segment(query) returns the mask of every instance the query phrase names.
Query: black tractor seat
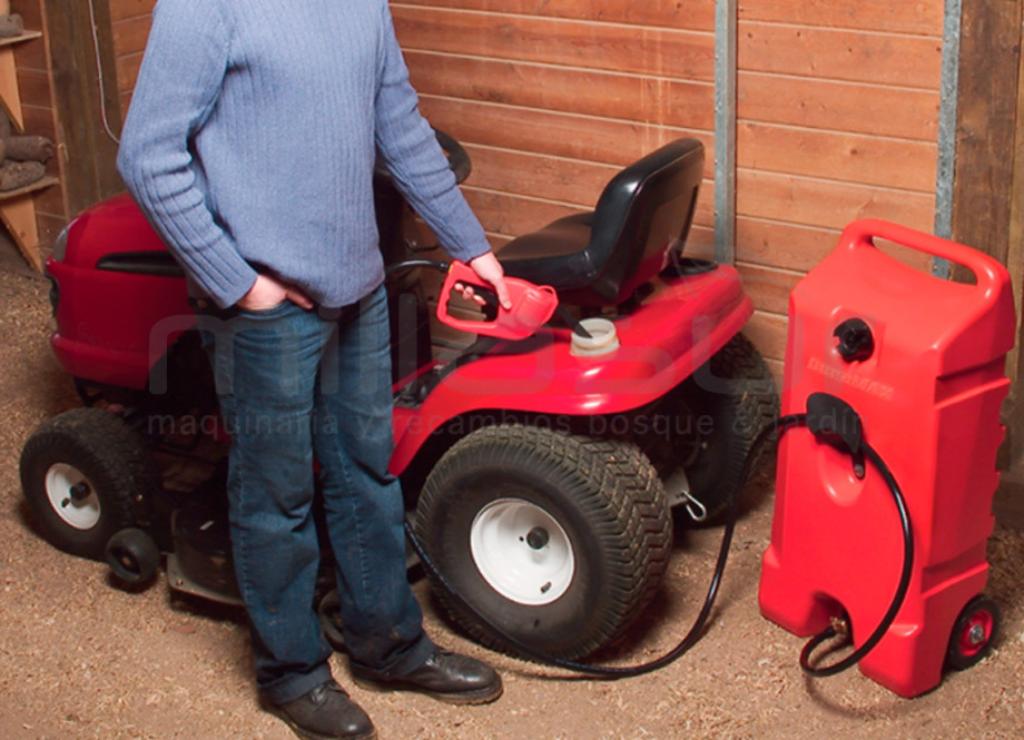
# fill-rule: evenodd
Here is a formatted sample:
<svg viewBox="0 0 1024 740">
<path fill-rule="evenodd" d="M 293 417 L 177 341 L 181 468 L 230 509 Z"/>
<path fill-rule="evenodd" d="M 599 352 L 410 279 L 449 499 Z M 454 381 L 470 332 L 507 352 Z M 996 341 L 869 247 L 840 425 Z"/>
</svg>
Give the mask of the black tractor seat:
<svg viewBox="0 0 1024 740">
<path fill-rule="evenodd" d="M 704 152 L 702 143 L 693 139 L 680 139 L 670 143 L 621 171 L 606 187 L 594 211 L 561 218 L 538 231 L 516 238 L 499 251 L 499 258 L 508 275 L 555 288 L 563 303 L 585 306 L 617 305 L 628 299 L 639 286 L 648 282 L 665 267 L 670 250 L 682 250 L 691 227 L 703 172 Z"/>
</svg>

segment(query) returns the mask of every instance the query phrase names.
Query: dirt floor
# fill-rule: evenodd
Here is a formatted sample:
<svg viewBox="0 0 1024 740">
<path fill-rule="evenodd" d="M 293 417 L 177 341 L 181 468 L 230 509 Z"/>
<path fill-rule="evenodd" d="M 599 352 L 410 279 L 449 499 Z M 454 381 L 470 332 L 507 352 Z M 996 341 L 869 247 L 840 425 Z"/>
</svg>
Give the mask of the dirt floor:
<svg viewBox="0 0 1024 740">
<path fill-rule="evenodd" d="M 110 587 L 105 565 L 72 558 L 53 550 L 33 532 L 22 503 L 17 467 L 20 446 L 38 422 L 75 404 L 73 391 L 51 357 L 46 340 L 52 328 L 45 281 L 0 266 L 0 411 L 0 738 L 288 738 L 286 726 L 259 711 L 251 678 L 247 632 L 239 618 L 170 598 L 164 582 L 133 596 Z M 548 680 L 555 673 L 488 653 L 456 636 L 437 616 L 421 582 L 416 588 L 427 608 L 428 631 L 441 643 L 494 661 L 503 672 L 507 690 L 501 702 L 483 708 L 453 708 L 416 696 L 351 691 L 377 722 L 383 737 L 526 737 L 545 738 L 799 737 L 1018 738 L 1024 730 L 1024 535 L 1001 527 L 991 544 L 993 571 L 990 592 L 1004 607 L 1004 633 L 991 657 L 972 671 L 948 676 L 941 688 L 918 700 L 903 701 L 854 671 L 827 681 L 806 681 L 796 663 L 802 642 L 761 619 L 756 606 L 759 558 L 767 539 L 771 512 L 767 500 L 742 523 L 716 617 L 708 635 L 688 657 L 660 673 L 620 683 Z M 702 597 L 720 534 L 715 530 L 681 536 L 663 593 L 616 660 L 639 660 L 661 653 L 687 628 Z M 348 684 L 345 661 L 336 655 L 333 668 L 341 683 Z"/>
</svg>

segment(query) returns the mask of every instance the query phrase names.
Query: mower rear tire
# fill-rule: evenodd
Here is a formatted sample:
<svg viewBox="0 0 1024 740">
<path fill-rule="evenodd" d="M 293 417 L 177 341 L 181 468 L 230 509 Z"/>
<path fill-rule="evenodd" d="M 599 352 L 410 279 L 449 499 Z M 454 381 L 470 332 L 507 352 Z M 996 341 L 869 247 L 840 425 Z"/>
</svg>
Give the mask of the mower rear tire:
<svg viewBox="0 0 1024 740">
<path fill-rule="evenodd" d="M 20 462 L 22 488 L 40 532 L 51 545 L 71 554 L 97 560 L 104 560 L 107 544 L 117 532 L 139 525 L 148 500 L 159 484 L 159 477 L 140 435 L 116 415 L 99 408 L 81 408 L 66 412 L 43 423 L 24 445 Z"/>
<path fill-rule="evenodd" d="M 738 334 L 680 387 L 681 398 L 696 417 L 697 440 L 690 440 L 696 447 L 685 468 L 691 494 L 707 509 L 706 524 L 721 523 L 733 497 L 741 496 L 746 482 L 743 473 L 754 441 L 761 430 L 779 415 L 779 402 L 774 380 L 762 356 L 745 336 Z M 767 445 L 757 452 L 758 459 L 765 453 Z M 750 469 L 757 465 L 754 459 Z"/>
<path fill-rule="evenodd" d="M 444 455 L 427 480 L 418 508 L 416 529 L 431 558 L 463 598 L 504 633 L 545 654 L 572 659 L 583 658 L 618 638 L 656 594 L 665 571 L 672 543 L 672 524 L 665 491 L 651 463 L 634 444 L 559 433 L 542 427 L 504 425 L 481 429 L 462 439 Z M 513 644 L 438 587 L 436 595 L 455 623 L 482 644 L 516 654 Z"/>
</svg>

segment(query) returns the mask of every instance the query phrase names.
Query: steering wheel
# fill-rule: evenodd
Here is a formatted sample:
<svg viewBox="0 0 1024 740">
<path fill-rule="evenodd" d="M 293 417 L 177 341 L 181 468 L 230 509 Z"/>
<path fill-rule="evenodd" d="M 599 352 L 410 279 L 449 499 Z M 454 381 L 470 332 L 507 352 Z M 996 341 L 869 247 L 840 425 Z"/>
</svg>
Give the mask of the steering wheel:
<svg viewBox="0 0 1024 740">
<path fill-rule="evenodd" d="M 472 166 L 469 155 L 459 142 L 448 134 L 438 129 L 434 129 L 438 142 L 448 158 L 450 166 L 455 176 L 457 184 L 463 183 L 471 174 Z M 373 176 L 379 180 L 390 180 L 392 176 L 378 155 Z"/>
</svg>

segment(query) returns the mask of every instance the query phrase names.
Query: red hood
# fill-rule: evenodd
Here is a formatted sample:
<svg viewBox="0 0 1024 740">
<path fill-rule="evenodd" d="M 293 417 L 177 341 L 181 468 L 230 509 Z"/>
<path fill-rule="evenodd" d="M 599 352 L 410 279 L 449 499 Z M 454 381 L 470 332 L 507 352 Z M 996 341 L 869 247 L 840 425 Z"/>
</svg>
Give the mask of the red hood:
<svg viewBox="0 0 1024 740">
<path fill-rule="evenodd" d="M 81 267 L 93 267 L 102 257 L 115 253 L 148 252 L 166 252 L 167 248 L 147 220 L 133 199 L 128 194 L 122 194 L 92 206 L 84 211 L 74 222 L 69 233 L 65 263 Z"/>
</svg>

